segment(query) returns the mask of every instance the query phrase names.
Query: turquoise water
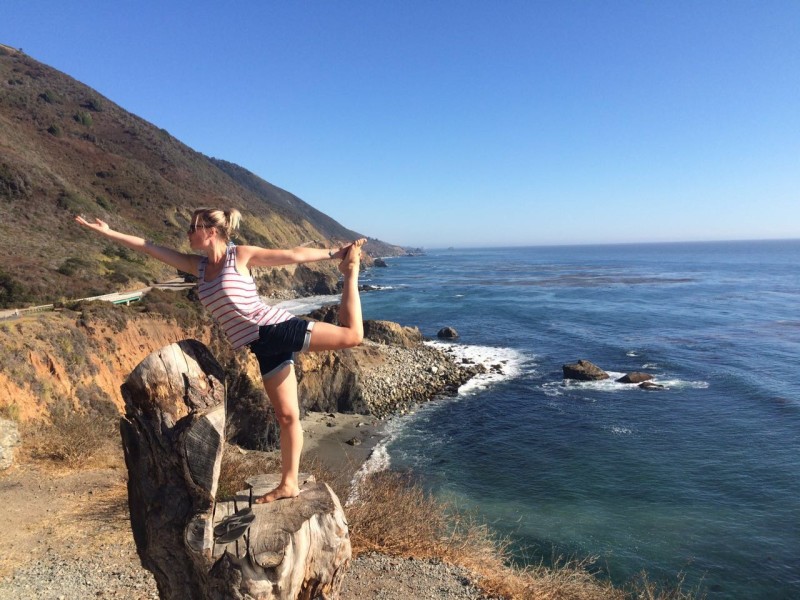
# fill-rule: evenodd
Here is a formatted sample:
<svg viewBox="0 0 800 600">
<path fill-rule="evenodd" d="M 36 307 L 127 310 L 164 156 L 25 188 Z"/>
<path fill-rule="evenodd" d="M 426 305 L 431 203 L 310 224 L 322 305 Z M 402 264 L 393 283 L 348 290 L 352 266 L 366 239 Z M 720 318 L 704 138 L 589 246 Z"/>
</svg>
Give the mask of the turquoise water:
<svg viewBox="0 0 800 600">
<path fill-rule="evenodd" d="M 537 562 L 555 555 L 600 555 L 600 565 L 613 580 L 622 583 L 644 569 L 655 579 L 673 580 L 682 571 L 689 585 L 702 585 L 712 599 L 800 598 L 800 371 L 796 367 L 800 351 L 800 241 L 430 251 L 426 256 L 389 259 L 389 268 L 371 270 L 365 280 L 386 289 L 362 295 L 365 317 L 387 319 L 418 326 L 430 338 L 445 324 L 460 331 L 461 354 L 490 357 L 502 367 L 504 375 L 470 385 L 458 398 L 428 404 L 411 417 L 395 420 L 386 449 L 393 468 L 412 468 L 433 492 L 475 509 L 500 533 L 511 535 L 521 560 Z M 564 383 L 561 364 L 586 358 L 616 376 L 632 370 L 653 373 L 666 390 L 648 391 L 612 382 Z"/>
</svg>

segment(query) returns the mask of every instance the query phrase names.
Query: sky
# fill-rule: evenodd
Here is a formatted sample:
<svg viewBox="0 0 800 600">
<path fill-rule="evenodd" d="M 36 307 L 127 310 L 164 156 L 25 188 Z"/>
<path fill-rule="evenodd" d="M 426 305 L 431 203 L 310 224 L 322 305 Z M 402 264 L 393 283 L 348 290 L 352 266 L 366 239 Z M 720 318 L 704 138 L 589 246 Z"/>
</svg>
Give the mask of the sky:
<svg viewBox="0 0 800 600">
<path fill-rule="evenodd" d="M 793 0 L 622 1 L 552 0 L 255 1 L 3 0 L 0 10 L 0 41 L 77 79 L 125 109 L 166 130 L 197 151 L 238 164 L 294 194 L 353 230 L 396 244 L 429 248 L 788 238 L 800 238 L 800 2 Z"/>
</svg>

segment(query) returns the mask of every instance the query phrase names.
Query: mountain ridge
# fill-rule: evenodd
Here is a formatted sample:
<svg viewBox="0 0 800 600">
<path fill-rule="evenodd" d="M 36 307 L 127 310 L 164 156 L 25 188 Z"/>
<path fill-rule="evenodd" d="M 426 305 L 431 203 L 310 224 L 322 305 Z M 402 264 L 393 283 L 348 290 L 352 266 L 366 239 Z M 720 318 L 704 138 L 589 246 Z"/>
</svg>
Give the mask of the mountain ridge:
<svg viewBox="0 0 800 600">
<path fill-rule="evenodd" d="M 242 212 L 244 221 L 235 241 L 270 247 L 288 247 L 305 244 L 329 246 L 361 236 L 292 194 L 235 164 L 197 152 L 162 129 L 129 112 L 85 84 L 6 45 L 0 44 L 0 207 L 5 215 L 0 221 L 0 250 L 7 258 L 0 267 L 0 307 L 15 307 L 129 289 L 175 275 L 172 269 L 120 247 L 109 245 L 72 223 L 74 214 L 98 217 L 123 230 L 184 251 L 190 251 L 185 233 L 194 208 L 220 204 L 219 197 Z M 317 290 L 322 279 L 329 290 L 335 289 L 337 275 L 334 264 L 317 263 L 260 274 L 261 293 L 308 294 L 309 280 Z M 367 252 L 374 256 L 402 254 L 404 249 L 369 237 Z"/>
</svg>

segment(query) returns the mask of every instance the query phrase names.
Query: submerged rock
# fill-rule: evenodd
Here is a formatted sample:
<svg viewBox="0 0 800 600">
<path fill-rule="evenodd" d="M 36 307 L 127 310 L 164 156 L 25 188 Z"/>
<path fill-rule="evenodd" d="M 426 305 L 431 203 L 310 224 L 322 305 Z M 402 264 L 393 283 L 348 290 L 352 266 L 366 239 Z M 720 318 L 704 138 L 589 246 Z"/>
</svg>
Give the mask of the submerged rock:
<svg viewBox="0 0 800 600">
<path fill-rule="evenodd" d="M 637 384 L 653 379 L 654 376 L 650 374 L 641 372 L 630 372 L 615 381 L 620 383 Z"/>
<path fill-rule="evenodd" d="M 608 379 L 609 375 L 604 371 L 589 361 L 581 359 L 576 363 L 562 365 L 563 375 L 564 379 L 580 380 L 585 381 L 591 381 Z"/>
<path fill-rule="evenodd" d="M 664 385 L 654 383 L 650 381 L 644 381 L 637 386 L 640 388 L 646 390 L 654 390 L 667 389 Z"/>
<path fill-rule="evenodd" d="M 454 339 L 459 338 L 459 333 L 452 327 L 447 326 L 440 329 L 437 333 L 437 337 L 441 339 Z"/>
</svg>

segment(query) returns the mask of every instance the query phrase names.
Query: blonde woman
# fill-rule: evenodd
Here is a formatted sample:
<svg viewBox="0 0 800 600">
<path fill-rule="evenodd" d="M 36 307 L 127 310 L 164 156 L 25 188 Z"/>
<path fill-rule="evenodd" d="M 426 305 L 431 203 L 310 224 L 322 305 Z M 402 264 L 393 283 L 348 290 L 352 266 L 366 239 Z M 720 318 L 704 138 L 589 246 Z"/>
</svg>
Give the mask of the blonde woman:
<svg viewBox="0 0 800 600">
<path fill-rule="evenodd" d="M 299 495 L 298 471 L 303 441 L 293 357 L 293 352 L 334 350 L 358 346 L 364 337 L 358 282 L 360 250 L 366 239 L 360 239 L 334 250 L 299 247 L 286 250 L 234 245 L 230 242 L 231 234 L 238 227 L 241 217 L 239 210 L 199 209 L 194 212 L 187 234 L 191 248 L 202 254 L 184 253 L 111 229 L 107 223 L 99 219 L 89 222 L 81 216 L 74 218 L 79 224 L 113 241 L 157 259 L 177 269 L 197 276 L 200 301 L 220 325 L 234 349 L 248 347 L 258 360 L 264 386 L 279 423 L 282 466 L 282 478 L 278 487 L 256 500 L 259 504 Z M 339 269 L 345 277 L 339 316 L 340 326 L 322 322 L 311 322 L 296 318 L 283 309 L 266 305 L 258 295 L 250 268 L 298 264 L 331 259 L 340 260 Z"/>
</svg>

